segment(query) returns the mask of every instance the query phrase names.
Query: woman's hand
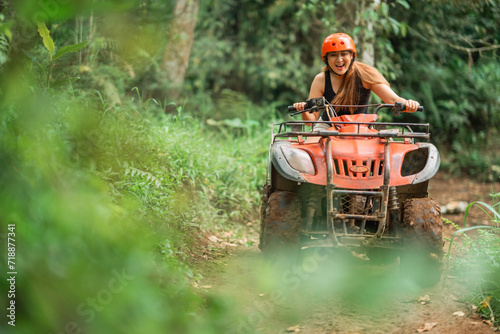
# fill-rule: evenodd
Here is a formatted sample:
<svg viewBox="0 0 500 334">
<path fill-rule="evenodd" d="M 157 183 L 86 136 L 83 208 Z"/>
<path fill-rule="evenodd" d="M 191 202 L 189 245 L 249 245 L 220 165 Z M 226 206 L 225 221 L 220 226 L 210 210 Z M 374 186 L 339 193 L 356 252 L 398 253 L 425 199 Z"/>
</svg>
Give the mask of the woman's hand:
<svg viewBox="0 0 500 334">
<path fill-rule="evenodd" d="M 304 102 L 297 102 L 293 104 L 293 107 L 298 111 L 303 111 L 305 107 L 306 103 Z"/>
<path fill-rule="evenodd" d="M 369 88 L 380 98 L 387 104 L 393 104 L 396 102 L 400 102 L 405 104 L 405 108 L 404 112 L 415 112 L 420 105 L 418 102 L 410 99 L 407 100 L 403 98 L 398 96 L 388 85 L 384 84 L 376 84 L 369 87 L 364 88 Z"/>
<path fill-rule="evenodd" d="M 420 105 L 419 102 L 409 99 L 404 102 L 405 106 L 405 108 L 404 112 L 408 112 L 410 113 L 415 112 Z"/>
</svg>

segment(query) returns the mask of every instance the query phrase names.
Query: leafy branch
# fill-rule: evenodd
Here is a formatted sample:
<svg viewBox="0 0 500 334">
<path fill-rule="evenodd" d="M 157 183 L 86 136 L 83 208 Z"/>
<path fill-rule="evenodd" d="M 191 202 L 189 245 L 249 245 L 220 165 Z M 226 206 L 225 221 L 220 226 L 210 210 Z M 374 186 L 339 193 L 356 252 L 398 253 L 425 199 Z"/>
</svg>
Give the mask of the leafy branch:
<svg viewBox="0 0 500 334">
<path fill-rule="evenodd" d="M 44 22 L 39 22 L 37 25 L 39 33 L 43 40 L 43 43 L 49 54 L 49 64 L 48 69 L 40 63 L 37 62 L 40 67 L 47 73 L 46 82 L 46 87 L 50 87 L 50 81 L 52 77 L 52 70 L 54 66 L 56 60 L 69 53 L 77 52 L 88 45 L 89 41 L 84 41 L 80 43 L 68 45 L 61 48 L 56 51 L 54 42 L 47 27 Z"/>
</svg>

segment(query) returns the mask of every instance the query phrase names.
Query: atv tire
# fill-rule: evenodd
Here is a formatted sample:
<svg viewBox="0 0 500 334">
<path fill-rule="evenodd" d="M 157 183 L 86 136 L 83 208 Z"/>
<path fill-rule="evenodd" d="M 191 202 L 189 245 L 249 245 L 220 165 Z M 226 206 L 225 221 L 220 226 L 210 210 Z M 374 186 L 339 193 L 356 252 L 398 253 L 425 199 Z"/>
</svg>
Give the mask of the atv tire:
<svg viewBox="0 0 500 334">
<path fill-rule="evenodd" d="M 272 257 L 295 258 L 298 252 L 300 237 L 300 230 L 302 223 L 300 202 L 296 193 L 285 191 L 276 191 L 262 198 L 267 201 L 263 205 L 261 221 L 261 228 L 260 243 L 259 247 L 265 255 Z"/>
<path fill-rule="evenodd" d="M 428 287 L 436 285 L 440 280 L 442 272 L 442 264 L 443 246 L 441 213 L 439 205 L 433 200 L 429 198 L 413 198 L 406 201 L 404 205 L 403 218 L 401 225 L 401 233 L 404 240 L 403 246 L 403 251 L 400 257 L 400 268 L 401 274 L 422 287 Z"/>
</svg>

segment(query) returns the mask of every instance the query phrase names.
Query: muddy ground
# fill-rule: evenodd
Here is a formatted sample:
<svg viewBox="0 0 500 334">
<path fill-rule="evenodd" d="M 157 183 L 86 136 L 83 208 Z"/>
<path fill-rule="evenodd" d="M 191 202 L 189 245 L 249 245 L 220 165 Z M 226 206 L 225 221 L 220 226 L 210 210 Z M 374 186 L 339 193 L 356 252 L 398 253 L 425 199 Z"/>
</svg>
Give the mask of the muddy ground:
<svg viewBox="0 0 500 334">
<path fill-rule="evenodd" d="M 475 313 L 472 306 L 466 302 L 468 277 L 457 277 L 446 273 L 438 285 L 428 288 L 422 288 L 404 279 L 400 272 L 398 261 L 376 266 L 360 256 L 346 252 L 332 253 L 325 249 L 311 249 L 302 253 L 301 260 L 298 264 L 271 265 L 265 261 L 257 247 L 257 232 L 251 229 L 244 242 L 233 239 L 230 230 L 227 234 L 211 239 L 226 244 L 226 249 L 201 265 L 203 278 L 196 285 L 202 295 L 226 296 L 234 301 L 235 319 L 228 319 L 230 332 L 239 333 L 416 333 L 470 334 L 495 332 L 490 324 Z M 500 191 L 500 184 L 484 184 L 465 179 L 448 179 L 439 174 L 431 181 L 429 193 L 442 207 L 452 202 L 464 201 L 469 203 L 478 200 L 491 203 L 490 193 Z M 478 208 L 472 208 L 468 213 L 467 226 L 490 224 L 486 215 Z M 447 219 L 460 225 L 464 223 L 464 213 L 444 214 Z M 449 238 L 455 230 L 452 226 L 445 226 L 443 235 Z M 444 247 L 448 249 L 447 241 Z"/>
</svg>

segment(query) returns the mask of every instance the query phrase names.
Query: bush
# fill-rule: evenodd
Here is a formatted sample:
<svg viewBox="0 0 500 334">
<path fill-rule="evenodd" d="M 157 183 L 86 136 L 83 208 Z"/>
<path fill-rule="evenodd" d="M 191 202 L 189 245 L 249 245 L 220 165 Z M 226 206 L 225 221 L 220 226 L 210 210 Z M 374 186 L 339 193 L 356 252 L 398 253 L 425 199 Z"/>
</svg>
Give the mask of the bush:
<svg viewBox="0 0 500 334">
<path fill-rule="evenodd" d="M 500 327 L 500 210 L 500 193 L 495 194 L 491 194 L 493 204 L 491 205 L 481 202 L 472 202 L 467 208 L 465 214 L 465 219 L 463 228 L 449 221 L 446 222 L 458 229 L 453 235 L 451 239 L 448 254 L 448 268 L 452 268 L 454 275 L 458 275 L 465 278 L 466 284 L 470 291 L 467 297 L 474 306 L 477 312 L 487 319 L 491 320 L 492 324 Z M 491 226 L 481 226 L 465 227 L 468 211 L 472 206 L 476 206 L 483 210 L 490 219 L 493 225 Z M 455 244 L 454 239 L 459 233 L 462 237 L 462 244 Z M 473 231 L 477 229 L 477 235 L 473 237 L 468 236 L 465 232 Z M 451 249 L 455 245 L 458 255 L 451 257 Z"/>
<path fill-rule="evenodd" d="M 202 233 L 228 227 L 228 221 L 232 221 L 236 230 L 245 223 L 256 219 L 259 193 L 258 186 L 264 180 L 267 139 L 263 141 L 256 129 L 236 136 L 228 135 L 211 132 L 212 127 L 182 114 L 182 108 L 174 115 L 164 115 L 154 101 L 126 100 L 123 106 L 109 106 L 96 91 L 90 93 L 41 91 L 14 83 L 6 91 L 16 91 L 18 95 L 3 96 L 0 134 L 1 172 L 0 186 L 3 190 L 0 201 L 6 224 L 13 224 L 16 243 L 16 307 L 19 330 L 27 332 L 57 332 L 80 329 L 86 332 L 157 332 L 218 333 L 226 331 L 226 320 L 231 318 L 229 302 L 215 297 L 204 300 L 193 293 L 190 284 L 200 278 L 192 266 L 192 259 L 200 257 L 206 250 L 200 240 Z M 8 281 L 4 280 L 1 286 L 8 291 Z M 249 152 L 248 145 L 256 148 Z"/>
</svg>

